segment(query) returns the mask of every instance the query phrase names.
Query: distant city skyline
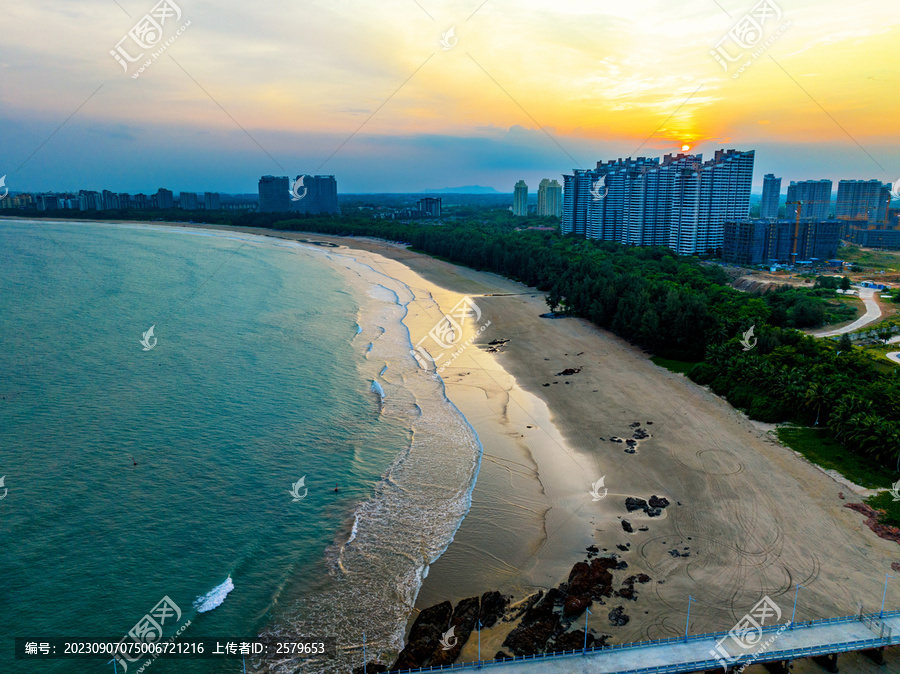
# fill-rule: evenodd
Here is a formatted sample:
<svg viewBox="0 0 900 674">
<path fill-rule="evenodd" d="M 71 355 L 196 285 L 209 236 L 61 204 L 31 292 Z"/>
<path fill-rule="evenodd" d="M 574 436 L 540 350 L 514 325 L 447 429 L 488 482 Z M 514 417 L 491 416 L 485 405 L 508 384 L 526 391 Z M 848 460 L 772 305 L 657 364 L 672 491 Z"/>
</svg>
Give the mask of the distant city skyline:
<svg viewBox="0 0 900 674">
<path fill-rule="evenodd" d="M 136 193 L 165 187 L 174 191 L 253 194 L 259 175 L 287 175 L 291 166 L 307 166 L 312 174 L 336 174 L 345 193 L 409 193 L 458 185 L 484 185 L 505 193 L 520 178 L 530 185 L 592 166 L 592 157 L 660 156 L 690 145 L 690 151 L 708 155 L 721 146 L 751 147 L 758 151 L 753 191 L 760 191 L 765 173 L 775 173 L 785 181 L 874 179 L 891 183 L 900 178 L 900 146 L 894 117 L 900 74 L 893 62 L 900 17 L 886 1 L 866 0 L 849 12 L 835 1 L 777 3 L 787 28 L 745 72 L 726 72 L 710 51 L 756 2 L 731 0 L 726 11 L 707 0 L 603 7 L 581 0 L 559 7 L 523 0 L 512 13 L 506 5 L 455 0 L 440 5 L 396 0 L 380 6 L 319 0 L 278 8 L 278 15 L 229 0 L 211 5 L 180 3 L 190 27 L 136 80 L 109 53 L 153 2 L 89 0 L 62 5 L 41 1 L 4 7 L 6 38 L 0 48 L 0 121 L 4 130 L 0 172 L 12 192 L 86 189 Z M 440 36 L 455 25 L 455 49 L 441 49 Z"/>
</svg>

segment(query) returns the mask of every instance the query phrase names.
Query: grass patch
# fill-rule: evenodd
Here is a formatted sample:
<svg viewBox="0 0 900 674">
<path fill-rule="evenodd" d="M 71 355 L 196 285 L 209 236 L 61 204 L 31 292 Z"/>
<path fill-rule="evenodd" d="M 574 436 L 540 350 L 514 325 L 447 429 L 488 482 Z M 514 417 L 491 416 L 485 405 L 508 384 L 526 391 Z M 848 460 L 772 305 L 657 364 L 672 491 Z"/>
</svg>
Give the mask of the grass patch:
<svg viewBox="0 0 900 674">
<path fill-rule="evenodd" d="M 684 374 L 686 375 L 697 363 L 692 361 L 683 361 L 663 358 L 658 356 L 653 356 L 650 360 L 655 364 L 674 372 Z"/>
<path fill-rule="evenodd" d="M 867 504 L 876 509 L 885 511 L 885 513 L 878 518 L 878 523 L 894 526 L 900 526 L 900 501 L 895 501 L 893 495 L 889 492 L 883 492 L 864 500 Z"/>
<path fill-rule="evenodd" d="M 834 439 L 826 429 L 799 427 L 779 427 L 776 432 L 779 440 L 785 445 L 798 452 L 813 463 L 826 469 L 833 469 L 854 483 L 867 488 L 890 488 L 898 478 L 894 472 L 872 465 L 865 459 L 850 452 L 840 443 Z"/>
<path fill-rule="evenodd" d="M 865 267 L 890 271 L 900 271 L 900 256 L 896 252 L 892 253 L 887 251 L 863 250 L 854 245 L 840 247 L 837 252 L 837 256 L 841 259 Z"/>
</svg>

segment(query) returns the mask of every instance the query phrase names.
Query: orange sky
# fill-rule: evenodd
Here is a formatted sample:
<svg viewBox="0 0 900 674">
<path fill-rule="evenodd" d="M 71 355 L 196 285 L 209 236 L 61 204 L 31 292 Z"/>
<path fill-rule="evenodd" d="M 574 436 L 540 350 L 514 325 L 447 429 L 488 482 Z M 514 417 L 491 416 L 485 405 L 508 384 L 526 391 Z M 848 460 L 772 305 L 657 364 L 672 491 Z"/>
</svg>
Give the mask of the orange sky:
<svg viewBox="0 0 900 674">
<path fill-rule="evenodd" d="M 34 1 L 4 8 L 4 42 L 0 49 L 0 118 L 14 133 L 3 141 L 1 170 L 24 184 L 66 175 L 78 153 L 95 152 L 88 174 L 95 185 L 122 175 L 141 176 L 142 166 L 131 154 L 144 154 L 144 170 L 155 179 L 167 176 L 162 156 L 183 158 L 168 169 L 181 180 L 213 161 L 209 175 L 232 184 L 254 185 L 259 174 L 323 171 L 344 175 L 348 190 L 405 191 L 477 182 L 505 190 L 515 174 L 531 180 L 640 150 L 652 156 L 678 149 L 685 141 L 706 155 L 724 146 L 758 150 L 756 183 L 770 170 L 789 179 L 838 176 L 895 180 L 900 176 L 900 143 L 895 132 L 900 73 L 896 65 L 899 15 L 893 2 L 868 0 L 852 3 L 775 0 L 764 5 L 732 0 L 692 0 L 676 3 L 636 0 L 624 3 L 571 0 L 563 4 L 537 2 L 388 0 L 380 3 L 344 2 L 265 3 L 176 1 L 188 28 L 137 80 L 126 75 L 108 52 L 155 3 L 136 0 Z M 748 50 L 726 35 L 750 13 L 761 24 L 761 37 L 739 32 Z M 709 52 L 718 44 L 729 55 L 745 54 L 724 70 Z M 74 116 L 20 171 L 17 167 L 76 109 Z M 104 171 L 102 166 L 126 161 L 125 171 Z M 395 168 L 396 184 L 387 179 L 384 162 Z M 429 185 L 406 184 L 424 172 Z M 235 171 L 223 173 L 219 164 L 232 164 Z"/>
</svg>

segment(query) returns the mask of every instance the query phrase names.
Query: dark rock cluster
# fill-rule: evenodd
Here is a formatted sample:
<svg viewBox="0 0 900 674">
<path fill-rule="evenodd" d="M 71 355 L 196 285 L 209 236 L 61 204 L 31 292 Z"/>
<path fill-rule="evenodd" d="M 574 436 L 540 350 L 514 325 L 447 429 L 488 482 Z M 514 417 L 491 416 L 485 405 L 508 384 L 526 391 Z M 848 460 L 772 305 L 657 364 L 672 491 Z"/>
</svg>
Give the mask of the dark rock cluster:
<svg viewBox="0 0 900 674">
<path fill-rule="evenodd" d="M 496 624 L 505 613 L 509 600 L 498 592 L 488 592 L 480 597 L 473 597 L 461 600 L 454 609 L 449 600 L 423 610 L 416 619 L 411 629 L 406 645 L 399 655 L 390 671 L 418 668 L 418 667 L 447 665 L 455 661 L 474 629 L 479 618 L 483 627 L 490 627 Z M 442 635 L 448 631 L 451 627 L 455 630 L 451 648 L 445 649 L 441 642 Z M 367 671 L 388 671 L 380 670 L 367 669 Z"/>
</svg>

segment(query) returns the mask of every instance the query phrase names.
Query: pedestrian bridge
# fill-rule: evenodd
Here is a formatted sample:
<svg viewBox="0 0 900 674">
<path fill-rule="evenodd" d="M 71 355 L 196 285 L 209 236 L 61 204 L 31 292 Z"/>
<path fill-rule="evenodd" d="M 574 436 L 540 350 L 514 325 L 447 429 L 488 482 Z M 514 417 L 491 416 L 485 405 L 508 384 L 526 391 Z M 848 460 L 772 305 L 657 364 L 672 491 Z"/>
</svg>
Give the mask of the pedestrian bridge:
<svg viewBox="0 0 900 674">
<path fill-rule="evenodd" d="M 734 631 L 695 635 L 543 655 L 526 656 L 500 661 L 484 661 L 408 670 L 402 672 L 467 671 L 481 669 L 490 670 L 491 674 L 664 674 L 713 671 L 723 671 L 723 662 L 728 665 L 729 671 L 751 663 L 776 663 L 772 670 L 788 672 L 787 666 L 791 661 L 804 658 L 814 658 L 829 671 L 837 671 L 837 659 L 841 653 L 865 651 L 880 663 L 885 646 L 900 645 L 900 610 L 877 614 L 862 614 L 844 617 L 772 625 L 763 627 L 754 647 L 747 648 L 733 643 Z"/>
</svg>

